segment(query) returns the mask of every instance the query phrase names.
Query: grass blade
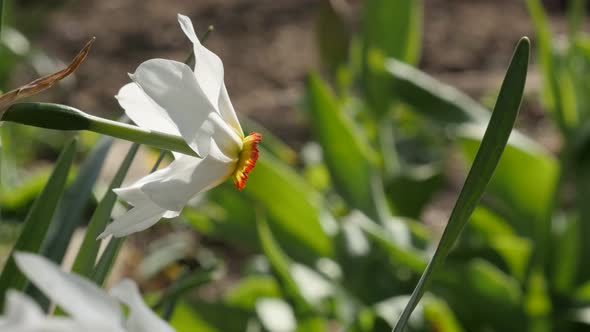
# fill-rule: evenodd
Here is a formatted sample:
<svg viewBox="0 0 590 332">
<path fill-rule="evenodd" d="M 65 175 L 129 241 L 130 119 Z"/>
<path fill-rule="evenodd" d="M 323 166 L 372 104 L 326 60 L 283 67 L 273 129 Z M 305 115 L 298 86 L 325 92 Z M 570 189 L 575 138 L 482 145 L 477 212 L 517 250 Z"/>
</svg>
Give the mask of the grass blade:
<svg viewBox="0 0 590 332">
<path fill-rule="evenodd" d="M 91 274 L 95 264 L 100 244 L 97 238 L 106 226 L 110 219 L 112 210 L 116 202 L 117 197 L 112 189 L 120 187 L 135 156 L 139 148 L 139 144 L 133 144 L 112 181 L 107 191 L 95 210 L 87 229 L 84 239 L 73 266 L 72 271 L 84 276 L 88 276 Z"/>
<path fill-rule="evenodd" d="M 21 233 L 12 251 L 38 252 L 52 220 L 52 218 L 65 187 L 71 165 L 74 159 L 77 145 L 75 139 L 69 142 L 64 148 L 57 162 L 53 172 L 42 192 L 36 200 L 28 214 Z M 2 311 L 6 290 L 11 289 L 22 290 L 26 285 L 26 279 L 19 271 L 11 254 L 0 277 L 0 311 Z"/>
<path fill-rule="evenodd" d="M 398 332 L 403 331 L 412 312 L 424 293 L 432 277 L 432 273 L 441 265 L 479 201 L 498 163 L 510 136 L 522 100 L 527 73 L 530 51 L 530 41 L 526 37 L 521 39 L 517 46 L 503 83 L 493 112 L 478 152 L 454 207 L 445 230 L 434 255 L 422 275 L 410 299 L 393 331 Z"/>
</svg>

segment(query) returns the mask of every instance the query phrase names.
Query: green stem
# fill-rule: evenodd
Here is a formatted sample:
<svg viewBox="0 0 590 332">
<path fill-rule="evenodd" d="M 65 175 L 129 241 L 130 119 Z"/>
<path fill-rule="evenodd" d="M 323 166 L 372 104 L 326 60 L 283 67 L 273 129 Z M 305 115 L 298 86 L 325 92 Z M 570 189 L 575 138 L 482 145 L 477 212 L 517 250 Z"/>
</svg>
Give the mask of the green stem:
<svg viewBox="0 0 590 332">
<path fill-rule="evenodd" d="M 44 128 L 60 130 L 87 130 L 106 135 L 130 141 L 155 147 L 156 148 L 175 151 L 184 154 L 199 157 L 187 144 L 182 137 L 145 129 L 135 126 L 102 118 L 87 114 L 75 108 L 63 105 L 47 103 L 17 103 L 9 107 L 3 115 L 1 120 L 13 122 Z"/>
<path fill-rule="evenodd" d="M 98 133 L 126 140 L 136 142 L 140 144 L 149 145 L 158 148 L 170 150 L 189 155 L 197 156 L 195 152 L 188 146 L 182 137 L 149 130 L 134 126 L 96 117 L 92 117 L 94 118 L 88 130 Z"/>
</svg>

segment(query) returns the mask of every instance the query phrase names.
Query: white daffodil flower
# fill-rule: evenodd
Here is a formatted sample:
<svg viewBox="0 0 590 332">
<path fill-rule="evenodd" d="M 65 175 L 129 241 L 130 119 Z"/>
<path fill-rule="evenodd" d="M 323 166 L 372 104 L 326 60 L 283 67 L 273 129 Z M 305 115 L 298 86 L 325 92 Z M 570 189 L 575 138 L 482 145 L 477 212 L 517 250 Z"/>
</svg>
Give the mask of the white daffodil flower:
<svg viewBox="0 0 590 332">
<path fill-rule="evenodd" d="M 143 301 L 135 283 L 129 280 L 124 280 L 112 288 L 109 295 L 93 283 L 77 275 L 64 272 L 52 262 L 41 256 L 33 254 L 20 252 L 15 254 L 15 261 L 22 273 L 53 302 L 65 311 L 70 316 L 46 316 L 38 305 L 27 296 L 15 291 L 9 291 L 7 295 L 4 315 L 0 317 L 0 332 L 102 332 L 106 331 L 119 332 L 174 332 L 173 328 L 151 311 Z M 125 318 L 121 308 L 121 303 L 129 307 L 129 315 Z"/>
<path fill-rule="evenodd" d="M 258 132 L 245 136 L 228 95 L 223 79 L 224 69 L 220 58 L 201 44 L 188 17 L 178 14 L 178 20 L 182 29 L 194 46 L 195 65 L 194 70 L 184 63 L 163 59 L 152 59 L 142 63 L 130 77 L 133 82 L 123 86 L 116 97 L 128 116 L 140 127 L 182 137 L 200 158 L 174 152 L 175 160 L 167 167 L 144 177 L 130 186 L 114 190 L 119 196 L 134 206 L 131 210 L 111 223 L 99 238 L 111 235 L 119 237 L 146 229 L 162 218 L 172 218 L 178 216 L 187 202 L 197 195 L 218 185 L 231 177 L 239 190 L 244 189 L 247 178 L 258 158 L 258 144 L 262 137 Z"/>
</svg>

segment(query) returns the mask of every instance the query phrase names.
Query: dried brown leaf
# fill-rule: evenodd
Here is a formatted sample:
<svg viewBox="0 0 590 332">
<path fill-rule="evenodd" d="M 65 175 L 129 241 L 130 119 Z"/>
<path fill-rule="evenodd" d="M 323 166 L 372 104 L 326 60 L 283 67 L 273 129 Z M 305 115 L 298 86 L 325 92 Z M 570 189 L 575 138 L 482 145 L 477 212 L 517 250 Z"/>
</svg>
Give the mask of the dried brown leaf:
<svg viewBox="0 0 590 332">
<path fill-rule="evenodd" d="M 43 77 L 36 79 L 31 82 L 16 89 L 10 91 L 0 96 L 0 110 L 2 110 L 9 105 L 20 99 L 36 94 L 49 88 L 72 73 L 77 69 L 87 56 L 92 45 L 96 38 L 94 37 L 88 41 L 84 47 L 75 57 L 67 67 L 61 70 Z"/>
</svg>

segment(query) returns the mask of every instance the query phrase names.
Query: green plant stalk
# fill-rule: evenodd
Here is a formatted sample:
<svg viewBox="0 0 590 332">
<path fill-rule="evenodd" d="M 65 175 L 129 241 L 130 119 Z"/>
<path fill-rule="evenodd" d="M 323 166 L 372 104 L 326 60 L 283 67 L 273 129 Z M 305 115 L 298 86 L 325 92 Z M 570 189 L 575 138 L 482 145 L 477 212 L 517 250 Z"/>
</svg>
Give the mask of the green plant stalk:
<svg viewBox="0 0 590 332">
<path fill-rule="evenodd" d="M 431 280 L 433 272 L 440 267 L 478 203 L 498 163 L 507 143 L 519 110 L 522 99 L 527 74 L 530 51 L 530 41 L 525 37 L 520 40 L 517 46 L 503 83 L 493 112 L 479 149 L 452 212 L 436 251 L 423 273 L 410 299 L 393 331 L 398 332 L 403 331 L 412 312 L 425 292 Z"/>
<path fill-rule="evenodd" d="M 8 121 L 43 128 L 61 130 L 86 130 L 162 149 L 170 150 L 193 156 L 199 157 L 186 143 L 182 137 L 149 130 L 134 126 L 90 115 L 72 107 L 57 104 L 45 103 L 18 103 L 9 107 L 2 116 L 2 121 Z"/>
</svg>

